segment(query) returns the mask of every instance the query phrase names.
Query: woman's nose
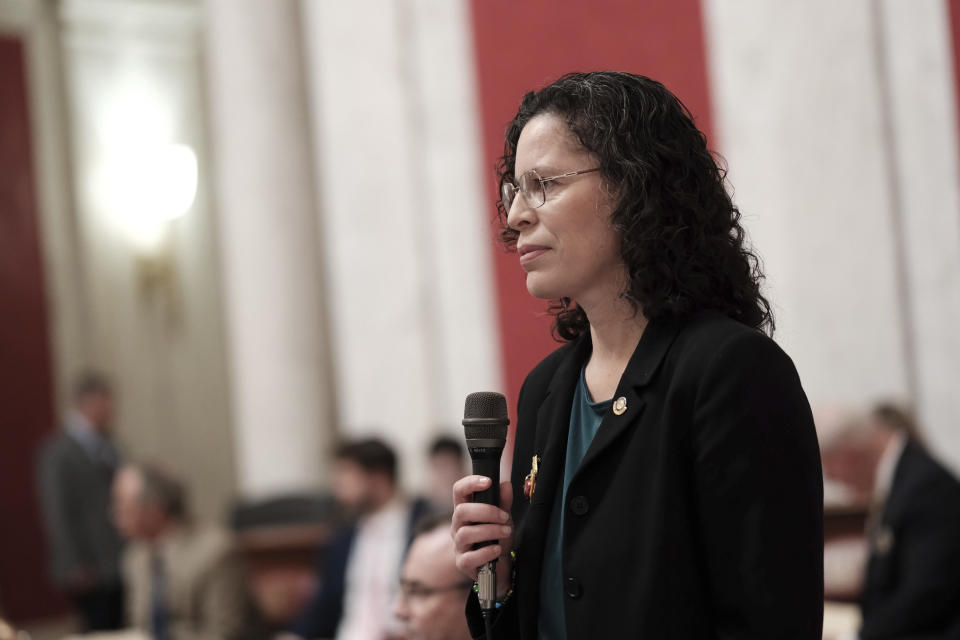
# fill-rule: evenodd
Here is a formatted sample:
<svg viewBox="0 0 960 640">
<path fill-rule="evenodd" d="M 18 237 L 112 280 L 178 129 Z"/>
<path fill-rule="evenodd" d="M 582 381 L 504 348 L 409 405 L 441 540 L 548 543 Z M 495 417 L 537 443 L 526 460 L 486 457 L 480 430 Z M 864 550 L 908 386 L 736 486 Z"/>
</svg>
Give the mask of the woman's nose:
<svg viewBox="0 0 960 640">
<path fill-rule="evenodd" d="M 536 219 L 535 211 L 529 204 L 523 193 L 518 192 L 512 202 L 510 208 L 507 212 L 507 226 L 513 229 L 519 229 L 523 226 L 526 226 L 534 223 Z"/>
</svg>

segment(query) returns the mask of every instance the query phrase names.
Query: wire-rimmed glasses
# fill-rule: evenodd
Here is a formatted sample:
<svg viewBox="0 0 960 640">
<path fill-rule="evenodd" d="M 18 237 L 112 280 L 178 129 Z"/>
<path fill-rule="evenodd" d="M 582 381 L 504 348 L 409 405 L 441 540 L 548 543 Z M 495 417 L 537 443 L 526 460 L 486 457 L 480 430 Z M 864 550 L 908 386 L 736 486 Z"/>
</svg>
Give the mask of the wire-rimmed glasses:
<svg viewBox="0 0 960 640">
<path fill-rule="evenodd" d="M 600 170 L 600 166 L 589 169 L 574 171 L 547 177 L 542 177 L 534 170 L 529 170 L 520 176 L 519 185 L 509 182 L 504 182 L 501 188 L 501 201 L 505 210 L 508 214 L 518 193 L 522 194 L 532 208 L 538 208 L 544 204 L 546 199 L 545 184 L 552 181 L 562 178 L 580 175 Z"/>
</svg>

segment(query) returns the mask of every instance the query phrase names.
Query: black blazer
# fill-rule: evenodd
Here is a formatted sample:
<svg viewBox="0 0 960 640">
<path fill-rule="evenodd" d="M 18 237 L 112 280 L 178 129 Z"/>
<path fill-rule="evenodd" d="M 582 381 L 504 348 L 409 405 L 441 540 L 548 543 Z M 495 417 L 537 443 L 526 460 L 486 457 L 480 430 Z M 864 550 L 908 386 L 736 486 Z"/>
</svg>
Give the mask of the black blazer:
<svg viewBox="0 0 960 640">
<path fill-rule="evenodd" d="M 613 396 L 626 399 L 626 412 L 607 414 L 569 486 L 563 537 L 563 566 L 567 638 L 796 638 L 821 639 L 823 602 L 822 476 L 817 442 L 810 409 L 791 360 L 766 335 L 710 311 L 684 321 L 650 322 Z M 587 335 L 553 352 L 529 374 L 520 392 L 512 475 L 517 558 L 515 595 L 498 611 L 494 629 L 496 639 L 536 639 L 543 547 L 556 492 L 561 485 L 573 393 L 592 346 Z M 531 502 L 522 493 L 533 455 L 540 456 L 540 472 Z M 484 634 L 475 596 L 469 597 L 467 614 L 475 638 Z"/>
<path fill-rule="evenodd" d="M 960 483 L 944 468 L 916 445 L 908 443 L 896 467 L 893 480 L 878 530 L 872 537 L 871 550 L 861 602 L 863 624 L 860 634 L 862 640 L 921 638 L 960 638 Z"/>
</svg>

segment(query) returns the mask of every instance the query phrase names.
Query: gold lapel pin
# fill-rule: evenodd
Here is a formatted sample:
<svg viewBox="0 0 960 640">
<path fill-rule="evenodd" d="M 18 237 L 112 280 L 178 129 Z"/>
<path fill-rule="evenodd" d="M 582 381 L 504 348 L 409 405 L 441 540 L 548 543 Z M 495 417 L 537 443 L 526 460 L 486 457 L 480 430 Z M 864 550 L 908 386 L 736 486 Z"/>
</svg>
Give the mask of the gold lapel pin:
<svg viewBox="0 0 960 640">
<path fill-rule="evenodd" d="M 534 455 L 532 458 L 531 469 L 524 481 L 524 494 L 527 499 L 532 502 L 533 493 L 534 494 L 539 467 L 539 456 Z"/>
<path fill-rule="evenodd" d="M 615 400 L 612 408 L 615 415 L 619 416 L 626 412 L 627 406 L 627 401 L 625 397 L 621 396 Z"/>
<path fill-rule="evenodd" d="M 874 542 L 874 549 L 878 555 L 886 555 L 891 551 L 894 545 L 894 532 L 888 527 L 882 526 L 877 533 Z"/>
</svg>

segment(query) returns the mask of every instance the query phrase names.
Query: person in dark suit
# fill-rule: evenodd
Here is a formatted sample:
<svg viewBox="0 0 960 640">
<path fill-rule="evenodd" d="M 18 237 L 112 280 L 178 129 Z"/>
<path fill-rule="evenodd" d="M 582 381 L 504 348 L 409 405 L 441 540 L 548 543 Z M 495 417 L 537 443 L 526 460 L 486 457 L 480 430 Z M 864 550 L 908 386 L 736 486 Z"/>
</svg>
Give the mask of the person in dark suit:
<svg viewBox="0 0 960 640">
<path fill-rule="evenodd" d="M 123 627 L 124 595 L 120 576 L 121 538 L 110 518 L 111 485 L 120 461 L 119 452 L 111 437 L 113 402 L 111 387 L 106 377 L 97 372 L 87 372 L 78 377 L 74 390 L 74 403 L 65 420 L 63 429 L 44 445 L 38 460 L 38 488 L 54 579 L 69 597 L 80 615 L 81 631 L 117 630 Z"/>
<path fill-rule="evenodd" d="M 489 620 L 496 639 L 663 638 L 821 638 L 823 607 L 822 473 L 811 411 L 792 362 L 772 340 L 773 318 L 758 285 L 763 279 L 717 165 L 685 107 L 663 85 L 645 77 L 615 72 L 572 73 L 525 97 L 508 131 L 500 172 L 504 243 L 517 250 L 531 295 L 553 301 L 554 334 L 567 343 L 533 368 L 520 391 L 511 481 L 502 485 L 502 509 L 469 501 L 471 494 L 488 486 L 489 479 L 470 475 L 456 483 L 453 534 L 459 570 L 475 578 L 480 565 L 498 558 L 498 607 Z M 469 596 L 466 612 L 475 638 L 485 633 L 476 595 Z M 489 540 L 498 544 L 474 549 L 476 543 Z"/>
<path fill-rule="evenodd" d="M 960 482 L 926 451 L 918 437 L 912 416 L 894 404 L 882 403 L 873 409 L 868 419 L 850 422 L 824 442 L 823 459 L 827 475 L 856 491 L 873 505 L 867 533 L 869 553 L 861 597 L 862 626 L 859 632 L 859 640 L 886 640 L 915 638 L 938 639 L 960 638 Z"/>
<path fill-rule="evenodd" d="M 334 536 L 322 555 L 319 564 L 319 588 L 286 633 L 279 635 L 280 640 L 331 638 L 339 640 L 386 640 L 397 636 L 400 624 L 393 616 L 393 603 L 399 588 L 399 577 L 405 551 L 413 536 L 415 523 L 430 510 L 426 500 L 407 501 L 397 488 L 397 461 L 394 451 L 379 439 L 371 438 L 344 443 L 337 449 L 334 473 L 334 493 L 338 501 L 347 511 L 352 521 Z"/>
</svg>

